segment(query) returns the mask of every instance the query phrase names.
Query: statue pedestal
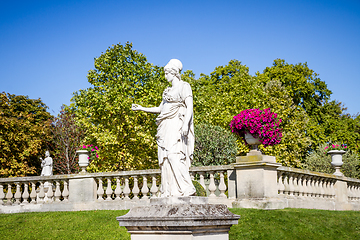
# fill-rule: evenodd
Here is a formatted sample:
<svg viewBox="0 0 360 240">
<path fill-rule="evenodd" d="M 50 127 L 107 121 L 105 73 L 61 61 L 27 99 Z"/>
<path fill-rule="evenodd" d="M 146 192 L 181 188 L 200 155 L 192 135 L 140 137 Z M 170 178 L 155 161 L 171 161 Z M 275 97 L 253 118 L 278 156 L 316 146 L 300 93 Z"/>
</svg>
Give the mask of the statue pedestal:
<svg viewBox="0 0 360 240">
<path fill-rule="evenodd" d="M 120 226 L 125 226 L 131 235 L 131 240 L 152 240 L 150 239 L 163 240 L 167 239 L 176 240 L 194 240 L 199 239 L 228 240 L 228 232 L 233 224 L 237 224 L 240 217 L 230 212 L 224 204 L 207 204 L 207 198 L 201 197 L 182 197 L 176 198 L 152 198 L 149 206 L 134 207 L 124 216 L 117 217 Z"/>
</svg>

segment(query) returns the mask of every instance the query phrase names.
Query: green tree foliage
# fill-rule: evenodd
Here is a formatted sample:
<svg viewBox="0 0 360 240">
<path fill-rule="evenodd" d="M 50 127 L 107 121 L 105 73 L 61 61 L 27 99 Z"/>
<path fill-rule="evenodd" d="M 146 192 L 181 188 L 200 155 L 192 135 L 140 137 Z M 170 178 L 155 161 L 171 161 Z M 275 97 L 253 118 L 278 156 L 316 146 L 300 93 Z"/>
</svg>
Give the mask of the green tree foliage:
<svg viewBox="0 0 360 240">
<path fill-rule="evenodd" d="M 194 129 L 196 138 L 195 137 L 195 141 L 194 158 L 192 164 L 194 166 L 226 165 L 235 162 L 236 155 L 237 151 L 236 138 L 231 132 L 221 127 L 207 124 L 197 124 Z"/>
<path fill-rule="evenodd" d="M 264 91 L 264 95 L 260 100 L 259 108 L 265 109 L 266 108 L 271 108 L 273 112 L 277 112 L 278 117 L 282 119 L 281 127 L 283 132 L 283 137 L 281 143 L 274 146 L 269 146 L 266 148 L 260 147 L 264 154 L 275 156 L 277 157 L 277 161 L 286 166 L 299 167 L 308 150 L 312 140 L 306 135 L 306 131 L 309 126 L 309 118 L 303 109 L 295 105 L 287 91 L 280 81 L 276 80 L 273 80 L 265 84 Z"/>
<path fill-rule="evenodd" d="M 322 172 L 331 174 L 335 172 L 335 171 L 331 164 L 331 156 L 327 154 L 327 152 L 324 148 L 329 145 L 326 143 L 324 143 L 319 145 L 317 149 L 309 154 L 305 159 L 302 165 L 303 168 L 308 170 Z M 360 156 L 355 152 L 350 149 L 343 155 L 343 163 L 341 171 L 345 176 L 355 178 L 360 178 Z M 333 144 L 339 144 L 338 142 Z"/>
<path fill-rule="evenodd" d="M 346 143 L 355 151 L 359 149 L 360 129 L 360 118 L 349 116 L 339 102 L 329 100 L 331 92 L 314 71 L 308 67 L 306 63 L 290 64 L 278 58 L 271 67 L 267 67 L 262 73 L 257 72 L 256 76 L 250 76 L 248 68 L 239 61 L 231 60 L 227 65 L 218 67 L 209 75 L 202 74 L 198 80 L 190 69 L 182 74 L 182 79 L 190 83 L 192 88 L 194 101 L 194 125 L 206 124 L 218 126 L 230 133 L 229 124 L 234 115 L 245 109 L 254 108 L 264 109 L 269 108 L 282 119 L 283 138 L 281 144 L 261 149 L 265 154 L 274 155 L 284 166 L 300 167 L 308 153 L 314 150 L 319 143 L 331 141 L 340 141 Z M 71 110 L 75 112 L 79 122 L 88 132 L 85 141 L 100 146 L 99 159 L 90 164 L 93 171 L 137 169 L 143 169 L 157 166 L 157 148 L 154 136 L 156 135 L 155 114 L 141 112 L 135 113 L 130 110 L 132 102 L 147 106 L 158 106 L 161 101 L 161 95 L 167 84 L 163 75 L 163 69 L 148 63 L 144 55 L 132 49 L 132 45 L 128 43 L 124 45 L 117 44 L 111 47 L 99 57 L 95 59 L 95 68 L 88 73 L 88 81 L 92 84 L 91 88 L 76 92 L 72 100 Z M 250 150 L 241 138 L 237 137 L 238 154 L 243 155 Z"/>
<path fill-rule="evenodd" d="M 275 59 L 272 67 L 268 67 L 261 73 L 257 72 L 256 76 L 264 85 L 273 80 L 279 80 L 288 92 L 293 101 L 294 105 L 298 106 L 304 109 L 310 120 L 306 129 L 307 136 L 311 138 L 312 142 L 310 150 L 315 149 L 319 143 L 323 143 L 331 141 L 339 141 L 347 143 L 353 150 L 358 150 L 359 139 L 359 120 L 345 113 L 346 108 L 342 107 L 341 103 L 336 101 L 329 101 L 332 92 L 328 89 L 326 83 L 319 78 L 317 73 L 308 67 L 307 63 L 291 64 L 286 63 L 283 59 Z"/>
<path fill-rule="evenodd" d="M 61 174 L 65 174 L 78 173 L 79 171 L 78 158 L 76 152 L 79 148 L 84 138 L 85 134 L 82 128 L 76 124 L 75 114 L 69 112 L 63 108 L 58 115 L 58 117 L 55 117 L 52 123 L 51 131 L 52 133 L 54 150 L 53 165 L 55 171 Z"/>
<path fill-rule="evenodd" d="M 43 155 L 48 148 L 48 144 L 50 140 L 50 119 L 53 117 L 46 111 L 47 107 L 40 99 L 31 99 L 27 96 L 9 94 L 2 91 L 0 95 L 0 177 L 15 177 L 30 175 L 39 175 L 41 167 L 39 157 Z"/>
<path fill-rule="evenodd" d="M 163 69 L 148 63 L 146 57 L 132 48 L 132 44 L 128 43 L 124 45 L 118 44 L 111 47 L 99 57 L 95 59 L 95 68 L 88 73 L 88 80 L 92 87 L 76 92 L 72 100 L 71 108 L 76 115 L 79 122 L 87 132 L 85 141 L 96 145 L 100 148 L 98 159 L 93 161 L 90 166 L 90 171 L 108 171 L 153 168 L 157 166 L 157 146 L 155 140 L 156 128 L 155 121 L 156 115 L 141 112 L 135 113 L 131 110 L 131 104 L 136 103 L 145 106 L 156 106 L 160 104 L 162 98 L 161 94 L 165 88 L 167 83 L 164 77 Z"/>
<path fill-rule="evenodd" d="M 305 135 L 306 129 L 309 123 L 309 119 L 304 109 L 296 105 L 287 90 L 279 80 L 273 80 L 264 84 L 258 77 L 252 77 L 249 73 L 248 67 L 235 60 L 231 60 L 228 65 L 218 67 L 208 76 L 203 74 L 199 80 L 194 80 L 194 76 L 192 72 L 185 72 L 183 78 L 187 80 L 191 83 L 194 94 L 195 118 L 195 123 L 207 123 L 220 126 L 229 132 L 229 124 L 233 117 L 244 109 L 257 108 L 263 109 L 270 108 L 272 112 L 276 112 L 282 120 L 281 126 L 284 136 L 281 144 L 272 147 L 262 148 L 263 153 L 273 155 L 277 157 L 278 161 L 288 166 L 299 166 L 301 160 L 305 155 L 311 140 Z M 239 136 L 237 142 L 240 156 L 245 154 L 250 150 Z"/>
<path fill-rule="evenodd" d="M 295 65 L 286 63 L 285 60 L 279 59 L 275 59 L 272 67 L 266 67 L 262 74 L 258 72 L 256 74 L 259 80 L 264 83 L 268 82 L 271 80 L 279 80 L 286 89 L 287 90 L 295 105 L 300 106 L 306 111 L 309 116 L 313 116 L 317 110 L 325 101 L 329 99 L 332 92 L 328 89 L 326 83 L 318 78 L 318 74 L 308 67 L 306 63 L 300 63 Z"/>
</svg>

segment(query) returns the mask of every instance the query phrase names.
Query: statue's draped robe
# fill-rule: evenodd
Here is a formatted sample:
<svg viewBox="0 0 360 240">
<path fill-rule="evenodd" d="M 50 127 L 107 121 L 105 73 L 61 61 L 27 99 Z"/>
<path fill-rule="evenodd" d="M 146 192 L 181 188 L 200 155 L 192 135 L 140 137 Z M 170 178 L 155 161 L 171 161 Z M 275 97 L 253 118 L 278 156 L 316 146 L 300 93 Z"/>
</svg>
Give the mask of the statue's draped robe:
<svg viewBox="0 0 360 240">
<path fill-rule="evenodd" d="M 166 88 L 163 94 L 163 105 L 160 115 L 157 117 L 156 122 L 158 126 L 157 131 L 158 156 L 161 173 L 161 193 L 163 197 L 174 196 L 188 196 L 196 192 L 189 173 L 189 169 L 193 157 L 194 145 L 194 133 L 193 120 L 192 116 L 189 125 L 189 133 L 187 137 L 181 137 L 181 131 L 186 111 L 185 99 L 192 96 L 191 86 L 187 82 L 180 81 L 176 88 Z"/>
</svg>

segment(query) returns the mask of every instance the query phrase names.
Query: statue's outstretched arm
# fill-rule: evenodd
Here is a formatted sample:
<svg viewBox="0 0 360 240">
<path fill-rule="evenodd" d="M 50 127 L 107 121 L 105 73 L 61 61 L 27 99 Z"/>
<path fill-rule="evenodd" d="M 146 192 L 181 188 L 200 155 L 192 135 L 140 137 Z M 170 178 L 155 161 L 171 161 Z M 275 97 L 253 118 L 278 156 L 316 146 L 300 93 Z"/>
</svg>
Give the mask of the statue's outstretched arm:
<svg viewBox="0 0 360 240">
<path fill-rule="evenodd" d="M 149 108 L 143 107 L 137 104 L 132 104 L 132 108 L 130 108 L 134 111 L 142 111 L 150 113 L 160 113 L 162 109 L 163 103 L 162 101 L 161 104 L 157 107 L 151 107 Z"/>
</svg>

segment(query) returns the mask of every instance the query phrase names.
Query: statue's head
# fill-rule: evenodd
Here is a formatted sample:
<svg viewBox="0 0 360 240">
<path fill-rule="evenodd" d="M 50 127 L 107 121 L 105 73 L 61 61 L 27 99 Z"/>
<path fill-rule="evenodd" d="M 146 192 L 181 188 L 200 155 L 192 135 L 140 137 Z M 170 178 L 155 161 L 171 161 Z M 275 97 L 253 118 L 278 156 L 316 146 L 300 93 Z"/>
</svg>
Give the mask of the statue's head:
<svg viewBox="0 0 360 240">
<path fill-rule="evenodd" d="M 49 151 L 46 151 L 45 154 L 46 157 L 49 157 L 50 155 Z"/>
<path fill-rule="evenodd" d="M 183 67 L 183 66 L 180 60 L 176 59 L 171 59 L 164 68 L 164 71 L 167 71 L 171 73 L 175 76 L 180 80 L 181 80 L 181 78 L 180 73 Z"/>
</svg>

